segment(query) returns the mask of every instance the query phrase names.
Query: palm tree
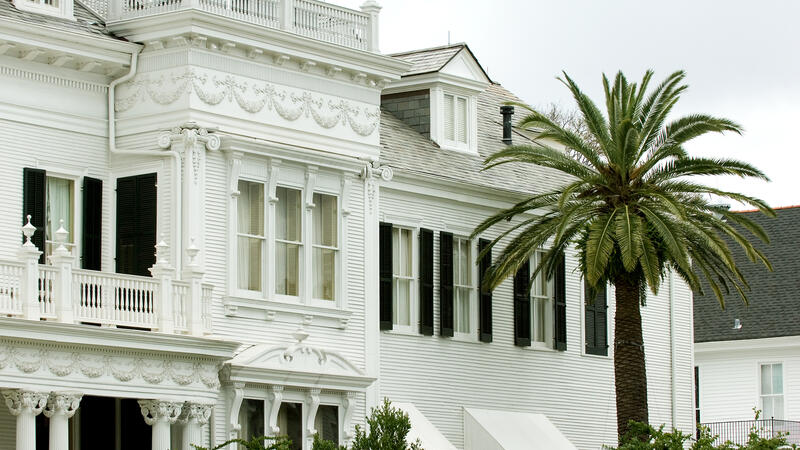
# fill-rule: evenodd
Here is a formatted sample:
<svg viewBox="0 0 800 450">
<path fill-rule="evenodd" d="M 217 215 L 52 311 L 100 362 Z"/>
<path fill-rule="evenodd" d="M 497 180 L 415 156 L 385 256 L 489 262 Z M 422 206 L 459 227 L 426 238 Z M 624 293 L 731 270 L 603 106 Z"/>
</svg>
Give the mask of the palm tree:
<svg viewBox="0 0 800 450">
<path fill-rule="evenodd" d="M 667 117 L 686 88 L 683 71 L 675 72 L 648 93 L 652 71 L 646 72 L 640 84 L 630 83 L 620 71 L 612 83 L 603 75 L 606 109 L 605 115 L 565 72 L 560 80 L 570 89 L 589 134 L 579 135 L 550 120 L 546 115 L 520 103 L 527 113 L 518 126 L 536 132 L 535 145 L 510 146 L 486 159 L 484 170 L 506 163 L 534 164 L 569 174 L 569 181 L 559 188 L 527 199 L 485 220 L 472 232 L 474 237 L 501 222 L 526 213 L 531 215 L 501 233 L 484 252 L 488 252 L 509 234 L 518 233 L 503 249 L 486 274 L 485 288 L 493 289 L 528 260 L 536 249 L 548 248 L 532 277 L 541 272 L 552 277 L 566 248 L 575 244 L 579 255 L 579 267 L 591 291 L 613 283 L 616 301 L 614 344 L 614 361 L 618 436 L 624 435 L 630 420 L 648 422 L 647 387 L 640 307 L 648 289 L 655 295 L 668 270 L 678 274 L 694 291 L 701 291 L 698 272 L 704 276 L 724 308 L 722 293 L 734 288 L 746 303 L 748 286 L 722 237 L 728 237 L 742 247 L 750 258 L 772 269 L 766 257 L 743 236 L 743 229 L 765 242 L 769 241 L 763 229 L 743 215 L 734 214 L 711 199 L 744 203 L 774 216 L 772 209 L 763 201 L 742 194 L 720 190 L 694 181 L 695 176 L 730 175 L 768 180 L 766 176 L 754 166 L 737 160 L 693 157 L 686 152 L 684 144 L 706 133 L 730 131 L 741 135 L 741 127 L 730 120 L 700 114 L 690 115 L 667 122 Z"/>
</svg>

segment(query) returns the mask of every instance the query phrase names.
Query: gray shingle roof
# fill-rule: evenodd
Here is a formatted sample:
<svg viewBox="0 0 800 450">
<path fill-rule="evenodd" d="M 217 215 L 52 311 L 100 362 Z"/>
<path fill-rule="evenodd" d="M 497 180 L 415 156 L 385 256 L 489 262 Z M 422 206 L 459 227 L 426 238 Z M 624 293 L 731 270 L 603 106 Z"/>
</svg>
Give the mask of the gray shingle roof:
<svg viewBox="0 0 800 450">
<path fill-rule="evenodd" d="M 771 244 L 756 243 L 757 247 L 764 251 L 774 268 L 773 272 L 766 271 L 763 265 L 752 263 L 737 245 L 729 243 L 737 263 L 751 287 L 748 297 L 750 304 L 746 307 L 735 292 L 725 296 L 726 310 L 722 311 L 713 292 L 704 287 L 705 295 L 694 294 L 694 324 L 695 342 L 750 339 L 786 336 L 800 336 L 800 206 L 777 209 L 777 218 L 769 218 L 758 212 L 742 212 L 767 230 Z M 741 329 L 733 329 L 735 319 L 741 319 Z"/>
<path fill-rule="evenodd" d="M 491 84 L 478 98 L 478 156 L 439 148 L 437 144 L 421 135 L 390 113 L 384 110 L 381 117 L 381 164 L 390 166 L 398 173 L 415 174 L 472 184 L 477 186 L 525 194 L 538 193 L 560 186 L 568 180 L 561 172 L 543 168 L 534 168 L 529 165 L 507 164 L 482 172 L 483 160 L 490 155 L 506 147 L 502 140 L 502 120 L 499 107 L 508 101 L 521 101 L 499 84 Z M 515 143 L 531 143 L 530 139 L 517 132 L 513 137 Z"/>
<path fill-rule="evenodd" d="M 48 15 L 19 10 L 14 6 L 11 0 L 0 0 L 0 18 L 4 20 L 12 20 L 28 24 L 35 25 L 52 27 L 74 32 L 116 40 L 124 40 L 113 35 L 107 30 L 103 24 L 102 20 L 77 2 L 74 3 L 74 11 L 75 21 L 60 18 Z"/>
<path fill-rule="evenodd" d="M 467 46 L 461 43 L 445 46 L 388 55 L 414 64 L 403 76 L 407 76 L 439 71 L 460 51 Z"/>
</svg>

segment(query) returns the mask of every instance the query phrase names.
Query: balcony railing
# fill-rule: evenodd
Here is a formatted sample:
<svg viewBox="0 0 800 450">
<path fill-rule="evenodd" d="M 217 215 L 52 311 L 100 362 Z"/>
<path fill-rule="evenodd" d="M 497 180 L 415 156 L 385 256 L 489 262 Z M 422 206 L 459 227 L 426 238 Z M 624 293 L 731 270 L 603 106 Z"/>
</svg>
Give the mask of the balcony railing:
<svg viewBox="0 0 800 450">
<path fill-rule="evenodd" d="M 759 436 L 766 439 L 777 437 L 780 435 L 785 436 L 788 444 L 796 444 L 800 445 L 800 422 L 796 421 L 773 419 L 761 419 L 759 420 L 731 421 L 702 423 L 700 425 L 708 428 L 712 436 L 718 436 L 715 444 L 721 444 L 727 441 L 739 445 L 746 445 L 751 433 L 755 433 Z"/>
<path fill-rule="evenodd" d="M 267 27 L 287 31 L 314 39 L 361 50 L 378 52 L 377 22 L 379 7 L 372 1 L 367 1 L 360 12 L 315 0 L 108 0 L 108 23 L 182 10 L 194 9 Z M 95 9 L 103 9 L 97 0 L 85 0 Z"/>
<path fill-rule="evenodd" d="M 193 270 L 191 265 L 185 274 L 184 280 L 174 280 L 173 271 L 156 253 L 157 262 L 151 270 L 155 277 L 147 277 L 72 268 L 75 259 L 63 245 L 56 249 L 50 257 L 51 265 L 38 265 L 40 252 L 30 240 L 35 228 L 28 224 L 23 228 L 26 238 L 16 261 L 0 261 L 0 315 L 17 316 L 34 320 L 46 319 L 69 323 L 83 323 L 114 327 L 127 327 L 201 336 L 211 332 L 210 304 L 213 286 L 202 283 L 202 273 Z M 166 244 L 162 242 L 155 247 L 162 251 Z"/>
</svg>

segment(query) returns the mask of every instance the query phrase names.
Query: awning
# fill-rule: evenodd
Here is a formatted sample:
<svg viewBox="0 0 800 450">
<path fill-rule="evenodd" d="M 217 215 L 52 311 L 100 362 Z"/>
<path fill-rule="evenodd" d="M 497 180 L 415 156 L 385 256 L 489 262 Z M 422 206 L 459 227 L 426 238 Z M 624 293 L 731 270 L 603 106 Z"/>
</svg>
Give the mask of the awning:
<svg viewBox="0 0 800 450">
<path fill-rule="evenodd" d="M 457 450 L 426 417 L 411 403 L 394 403 L 393 401 L 392 406 L 404 411 L 409 417 L 411 424 L 411 429 L 407 437 L 407 442 L 413 442 L 417 439 L 420 440 L 422 448 L 434 450 Z"/>
<path fill-rule="evenodd" d="M 465 444 L 465 450 L 576 450 L 575 446 L 554 426 L 546 416 L 539 414 L 512 412 L 469 408 L 465 408 L 464 418 Z"/>
</svg>

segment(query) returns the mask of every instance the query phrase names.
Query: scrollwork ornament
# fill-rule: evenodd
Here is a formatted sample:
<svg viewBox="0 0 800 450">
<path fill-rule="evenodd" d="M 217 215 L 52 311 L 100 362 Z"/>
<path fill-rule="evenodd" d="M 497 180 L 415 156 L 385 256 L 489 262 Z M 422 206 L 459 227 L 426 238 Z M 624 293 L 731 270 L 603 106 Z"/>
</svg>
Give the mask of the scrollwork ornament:
<svg viewBox="0 0 800 450">
<path fill-rule="evenodd" d="M 173 424 L 177 421 L 181 413 L 183 405 L 181 403 L 156 400 L 139 400 L 140 409 L 145 421 L 149 425 L 153 425 L 157 422 L 161 421 Z"/>
<path fill-rule="evenodd" d="M 4 390 L 1 395 L 5 398 L 5 402 L 10 412 L 13 416 L 17 416 L 23 413 L 30 413 L 35 416 L 39 414 L 43 410 L 47 403 L 48 393 L 37 392 L 25 390 Z"/>
<path fill-rule="evenodd" d="M 82 397 L 82 393 L 70 392 L 55 392 L 50 394 L 45 408 L 43 412 L 46 417 L 50 418 L 56 415 L 63 415 L 70 419 L 74 415 L 78 408 Z"/>
</svg>

